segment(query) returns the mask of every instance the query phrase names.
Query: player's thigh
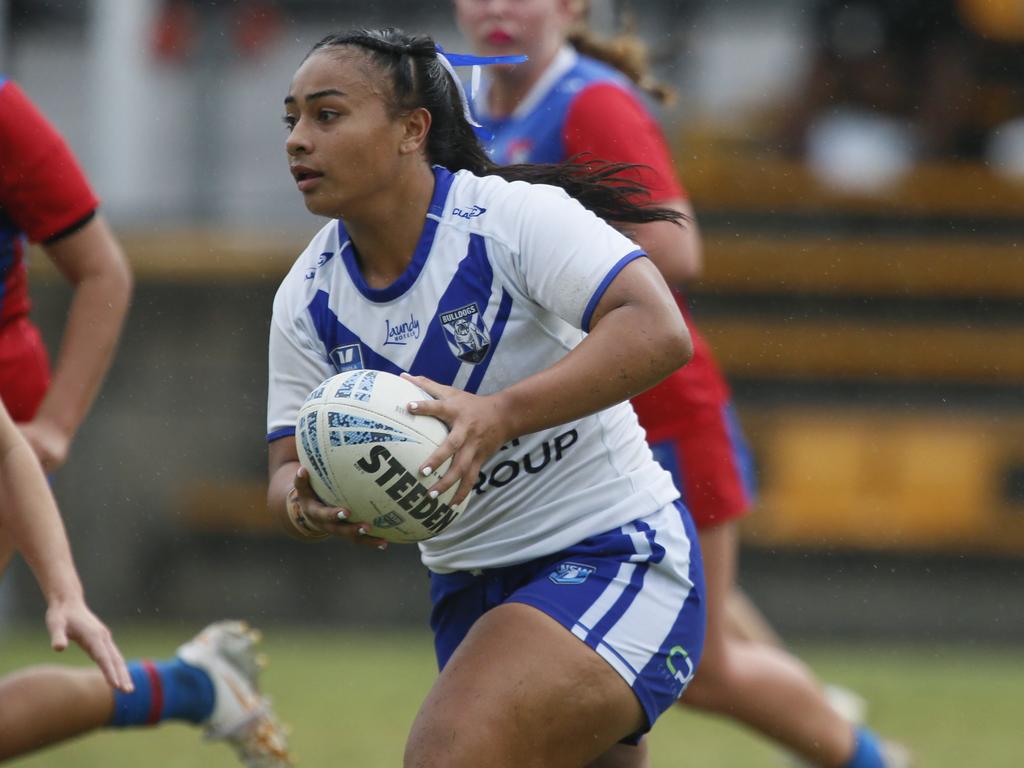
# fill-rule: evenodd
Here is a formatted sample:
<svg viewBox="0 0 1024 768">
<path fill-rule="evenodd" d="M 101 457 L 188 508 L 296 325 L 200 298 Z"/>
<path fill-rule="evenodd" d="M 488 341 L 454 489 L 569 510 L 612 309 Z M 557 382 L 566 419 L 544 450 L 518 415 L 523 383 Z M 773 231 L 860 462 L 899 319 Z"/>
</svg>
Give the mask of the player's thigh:
<svg viewBox="0 0 1024 768">
<path fill-rule="evenodd" d="M 445 667 L 417 714 L 406 749 L 406 768 L 476 768 L 485 754 L 488 766 L 569 768 L 588 765 L 624 738 L 646 727 L 646 716 L 636 696 L 621 676 L 599 655 L 543 612 L 525 604 L 509 603 L 493 609 L 478 620 Z"/>
<path fill-rule="evenodd" d="M 1 526 L 0 529 L 0 577 L 2 577 L 12 558 L 15 550 L 13 540 Z"/>
<path fill-rule="evenodd" d="M 703 557 L 707 602 L 707 626 L 702 664 L 712 667 L 721 654 L 728 635 L 728 618 L 726 612 L 728 598 L 735 586 L 738 546 L 738 533 L 734 520 L 719 525 L 698 529 L 698 536 Z"/>
<path fill-rule="evenodd" d="M 627 744 L 617 744 L 608 750 L 598 758 L 588 764 L 586 768 L 648 768 L 649 764 L 647 744 L 648 740 L 645 736 L 637 745 Z"/>
</svg>

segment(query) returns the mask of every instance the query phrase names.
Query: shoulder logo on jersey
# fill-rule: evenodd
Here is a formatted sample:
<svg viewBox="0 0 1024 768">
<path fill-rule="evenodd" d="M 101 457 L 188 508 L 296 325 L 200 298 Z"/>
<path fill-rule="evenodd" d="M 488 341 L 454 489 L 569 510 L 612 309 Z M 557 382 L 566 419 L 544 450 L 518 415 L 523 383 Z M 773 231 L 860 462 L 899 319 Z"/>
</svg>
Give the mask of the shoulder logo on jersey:
<svg viewBox="0 0 1024 768">
<path fill-rule="evenodd" d="M 414 340 L 420 338 L 420 323 L 411 313 L 408 321 L 403 321 L 399 323 L 393 324 L 387 319 L 385 320 L 386 328 L 386 338 L 383 345 L 406 345 L 410 339 Z"/>
<path fill-rule="evenodd" d="M 471 208 L 467 209 L 457 208 L 459 207 L 454 208 L 452 212 L 454 216 L 460 217 L 466 219 L 472 219 L 478 217 L 487 211 L 487 209 L 474 204 Z"/>
<path fill-rule="evenodd" d="M 481 362 L 486 356 L 490 347 L 489 331 L 483 322 L 477 304 L 474 302 L 454 310 L 440 313 L 438 317 L 444 329 L 446 340 L 453 354 L 461 360 L 474 364 Z"/>
<path fill-rule="evenodd" d="M 358 343 L 336 347 L 329 352 L 329 358 L 337 373 L 340 373 L 352 370 L 363 369 L 364 367 L 360 346 Z"/>
<path fill-rule="evenodd" d="M 584 583 L 589 576 L 596 571 L 596 567 L 588 565 L 567 561 L 559 564 L 557 568 L 553 573 L 549 574 L 549 578 L 553 583 L 563 585 L 574 585 Z"/>
<path fill-rule="evenodd" d="M 314 278 L 318 269 L 327 263 L 333 256 L 335 252 L 327 251 L 320 254 L 314 267 L 309 268 L 305 274 L 305 279 L 310 280 Z"/>
</svg>

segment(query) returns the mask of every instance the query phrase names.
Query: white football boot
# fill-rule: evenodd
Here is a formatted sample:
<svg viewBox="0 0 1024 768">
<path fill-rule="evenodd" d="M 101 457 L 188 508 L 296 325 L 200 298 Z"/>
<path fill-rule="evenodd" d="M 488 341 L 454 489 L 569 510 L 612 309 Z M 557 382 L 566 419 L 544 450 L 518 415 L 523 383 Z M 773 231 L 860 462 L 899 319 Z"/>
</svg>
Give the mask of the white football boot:
<svg viewBox="0 0 1024 768">
<path fill-rule="evenodd" d="M 254 650 L 260 639 L 260 633 L 243 621 L 221 621 L 209 625 L 190 641 L 178 649 L 177 656 L 186 663 L 204 670 L 210 677 L 214 685 L 215 701 L 213 712 L 203 724 L 205 739 L 226 741 L 235 748 L 243 764 L 249 768 L 284 768 L 291 766 L 284 729 L 278 722 L 267 699 L 259 693 L 258 678 L 264 661 Z"/>
</svg>

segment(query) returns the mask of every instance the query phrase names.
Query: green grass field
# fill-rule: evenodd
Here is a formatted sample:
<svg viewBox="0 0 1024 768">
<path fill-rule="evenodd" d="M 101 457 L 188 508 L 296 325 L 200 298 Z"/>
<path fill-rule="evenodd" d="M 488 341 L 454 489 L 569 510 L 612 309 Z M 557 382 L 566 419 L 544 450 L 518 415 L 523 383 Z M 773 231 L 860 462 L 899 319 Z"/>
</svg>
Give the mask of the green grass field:
<svg viewBox="0 0 1024 768">
<path fill-rule="evenodd" d="M 871 723 L 884 734 L 898 737 L 912 747 L 922 768 L 1007 768 L 1024 765 L 1024 728 L 1021 723 L 1024 683 L 1024 650 L 919 645 L 912 647 L 804 647 L 800 652 L 824 679 L 849 686 L 869 698 Z M 294 728 L 291 741 L 299 766 L 369 768 L 400 766 L 405 733 L 435 673 L 429 637 L 426 633 L 360 633 L 274 628 L 267 631 L 264 646 L 272 661 L 264 680 L 280 714 Z M 194 728 L 168 724 L 157 729 L 122 732 L 107 731 L 10 763 L 21 768 L 144 768 L 229 767 L 237 764 L 226 746 L 202 744 Z M 792 765 L 777 750 L 727 722 L 679 710 L 664 714 L 651 735 L 653 767 L 698 766 L 702 768 L 739 768 Z M 38 662 L 85 663 L 77 650 L 59 658 L 49 652 L 43 633 L 16 631 L 0 635 L 0 673 Z M 160 628 L 114 627 L 124 652 L 156 658 L 169 654 L 188 631 L 177 626 Z"/>
</svg>

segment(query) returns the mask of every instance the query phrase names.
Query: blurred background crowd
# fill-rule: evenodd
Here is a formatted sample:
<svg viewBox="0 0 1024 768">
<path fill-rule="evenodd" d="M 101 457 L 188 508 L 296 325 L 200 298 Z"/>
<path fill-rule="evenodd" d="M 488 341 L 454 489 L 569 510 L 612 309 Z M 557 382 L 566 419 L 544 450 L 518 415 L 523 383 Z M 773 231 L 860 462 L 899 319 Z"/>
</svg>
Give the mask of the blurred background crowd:
<svg viewBox="0 0 1024 768">
<path fill-rule="evenodd" d="M 1024 41 L 1024 2 L 1009 0 L 652 0 L 630 3 L 594 0 L 593 19 L 597 31 L 633 30 L 647 42 L 655 75 L 677 94 L 659 113 L 705 235 L 706 273 L 690 292 L 695 311 L 730 380 L 760 466 L 758 510 L 744 522 L 743 583 L 785 634 L 809 637 L 1024 639 Z M 263 511 L 266 342 L 271 300 L 279 280 L 315 229 L 286 171 L 280 114 L 290 75 L 309 47 L 327 32 L 356 24 L 392 24 L 430 33 L 449 50 L 464 49 L 447 0 L 0 0 L 0 71 L 15 79 L 63 132 L 98 191 L 136 272 L 137 289 L 128 327 L 108 380 L 66 466 L 53 480 L 95 608 L 108 617 L 207 619 L 229 609 L 259 621 L 337 622 L 352 626 L 421 623 L 428 607 L 414 548 L 396 548 L 384 559 L 284 541 Z M 31 265 L 35 316 L 55 345 L 66 309 L 67 289 L 44 257 Z M 20 569 L 0 589 L 2 615 L 29 615 L 39 604 Z M 389 599 L 350 601 L 301 587 L 310 579 Z"/>
</svg>

